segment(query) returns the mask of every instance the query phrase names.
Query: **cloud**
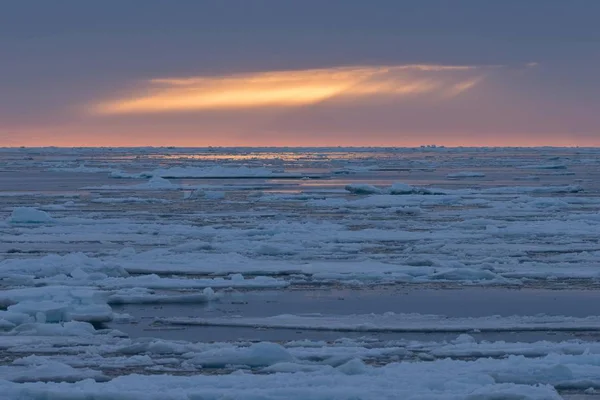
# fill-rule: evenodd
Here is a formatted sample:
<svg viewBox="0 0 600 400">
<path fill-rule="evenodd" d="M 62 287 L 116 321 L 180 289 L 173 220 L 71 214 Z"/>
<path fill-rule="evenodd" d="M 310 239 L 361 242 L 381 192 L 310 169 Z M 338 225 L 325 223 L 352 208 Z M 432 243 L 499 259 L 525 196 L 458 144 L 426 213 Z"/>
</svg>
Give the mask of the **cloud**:
<svg viewBox="0 0 600 400">
<path fill-rule="evenodd" d="M 143 89 L 126 97 L 100 102 L 91 107 L 91 113 L 103 115 L 117 115 L 221 110 L 290 107 L 306 106 L 334 99 L 352 99 L 379 96 L 405 97 L 429 94 L 438 95 L 442 98 L 456 96 L 476 86 L 483 78 L 480 70 L 485 67 L 432 65 L 363 66 L 234 74 L 225 76 L 205 76 L 181 78 L 159 78 L 144 82 Z"/>
<path fill-rule="evenodd" d="M 481 82 L 485 78 L 482 76 L 478 76 L 473 78 L 462 81 L 451 85 L 446 91 L 446 95 L 450 97 L 456 96 L 474 87 Z"/>
</svg>

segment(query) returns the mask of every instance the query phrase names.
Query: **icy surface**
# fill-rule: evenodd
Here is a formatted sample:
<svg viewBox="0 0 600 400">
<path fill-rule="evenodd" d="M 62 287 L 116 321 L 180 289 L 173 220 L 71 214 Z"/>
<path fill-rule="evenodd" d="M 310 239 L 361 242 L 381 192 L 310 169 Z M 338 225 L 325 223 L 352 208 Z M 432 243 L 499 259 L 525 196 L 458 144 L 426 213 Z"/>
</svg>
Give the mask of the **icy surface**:
<svg viewBox="0 0 600 400">
<path fill-rule="evenodd" d="M 236 317 L 230 318 L 197 319 L 189 318 L 165 318 L 162 322 L 178 325 L 191 325 L 241 327 L 248 326 L 262 328 L 274 328 L 339 331 L 385 332 L 470 332 L 503 331 L 517 332 L 522 331 L 600 331 L 600 317 L 579 318 L 562 316 L 520 316 L 504 317 L 496 316 L 476 318 L 451 318 L 435 315 L 407 314 L 396 314 L 392 312 L 381 314 L 355 315 L 280 315 L 263 318 Z"/>
<path fill-rule="evenodd" d="M 116 171 L 111 173 L 111 177 L 118 178 L 150 178 L 154 177 L 167 178 L 260 178 L 283 177 L 302 177 L 302 174 L 292 174 L 279 171 L 274 171 L 270 169 L 262 167 L 254 167 L 250 168 L 245 166 L 236 167 L 232 166 L 208 166 L 204 167 L 182 167 L 160 168 L 151 171 L 147 171 L 139 173 L 125 173 Z"/>
<path fill-rule="evenodd" d="M 472 148 L 430 148 L 218 149 L 141 148 L 129 149 L 0 149 L 0 389 L 3 397 L 19 399 L 180 399 L 202 398 L 441 399 L 558 399 L 566 393 L 592 397 L 600 386 L 600 346 L 597 340 L 600 318 L 590 305 L 599 286 L 600 178 L 600 151 L 596 149 L 518 149 Z M 389 312 L 393 304 L 415 299 L 402 293 L 362 304 L 343 300 L 380 287 L 438 291 L 497 290 L 511 297 L 511 290 L 536 291 L 580 290 L 581 311 L 572 315 L 555 310 L 556 305 L 516 308 L 501 314 L 470 312 L 468 303 L 460 315 L 443 315 L 448 303 L 430 311 Z M 311 306 L 291 303 L 295 292 L 314 297 Z M 322 294 L 335 289 L 340 293 L 337 307 L 325 301 Z M 259 296 L 274 296 L 252 308 Z"/>
<path fill-rule="evenodd" d="M 12 212 L 8 219 L 9 223 L 49 223 L 53 222 L 53 218 L 47 213 L 41 210 L 37 209 L 33 207 L 16 207 Z"/>
</svg>

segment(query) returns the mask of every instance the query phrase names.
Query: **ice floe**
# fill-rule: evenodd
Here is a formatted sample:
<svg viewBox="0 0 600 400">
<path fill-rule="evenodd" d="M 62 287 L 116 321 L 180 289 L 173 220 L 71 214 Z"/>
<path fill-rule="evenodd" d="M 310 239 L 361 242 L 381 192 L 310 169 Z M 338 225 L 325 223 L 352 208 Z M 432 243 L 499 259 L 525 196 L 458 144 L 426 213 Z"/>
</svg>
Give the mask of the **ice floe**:
<svg viewBox="0 0 600 400">
<path fill-rule="evenodd" d="M 16 224 L 28 224 L 51 223 L 55 221 L 47 212 L 37 209 L 33 207 L 16 207 L 12 212 L 9 218 L 8 217 L 8 222 Z"/>
</svg>

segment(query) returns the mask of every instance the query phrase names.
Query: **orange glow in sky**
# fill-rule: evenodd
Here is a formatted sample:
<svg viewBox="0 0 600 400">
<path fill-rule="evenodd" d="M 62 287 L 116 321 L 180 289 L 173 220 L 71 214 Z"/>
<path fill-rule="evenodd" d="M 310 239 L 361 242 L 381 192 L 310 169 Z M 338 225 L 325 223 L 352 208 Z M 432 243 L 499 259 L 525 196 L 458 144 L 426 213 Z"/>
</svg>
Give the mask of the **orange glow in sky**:
<svg viewBox="0 0 600 400">
<path fill-rule="evenodd" d="M 134 1 L 108 0 L 101 2 L 37 2 L 33 9 L 27 1 L 4 2 L 0 18 L 7 15 L 0 27 L 0 146 L 416 146 L 424 144 L 455 146 L 600 146 L 600 50 L 600 29 L 596 18 L 600 11 L 600 1 L 578 2 L 556 1 L 544 8 L 545 1 L 447 2 L 435 7 L 428 2 L 387 1 L 382 4 L 362 0 L 282 1 L 245 1 L 233 8 L 220 1 L 167 2 L 158 0 Z"/>
<path fill-rule="evenodd" d="M 354 98 L 362 96 L 406 96 L 436 92 L 448 96 L 454 96 L 475 86 L 482 78 L 469 76 L 447 74 L 448 72 L 471 71 L 477 67 L 464 66 L 415 65 L 397 66 L 346 67 L 338 68 L 298 70 L 292 71 L 273 71 L 225 76 L 181 78 L 159 78 L 147 82 L 146 87 L 138 93 L 134 93 L 124 98 L 102 102 L 91 107 L 92 112 L 100 115 L 154 113 L 271 107 L 290 107 L 310 105 L 334 98 Z"/>
<path fill-rule="evenodd" d="M 16 143 L 6 143 L 7 146 L 17 146 L 40 147 L 48 146 L 69 147 L 123 147 L 152 146 L 207 147 L 211 146 L 234 147 L 316 147 L 320 146 L 413 147 L 430 144 L 443 145 L 449 147 L 506 146 L 513 147 L 566 146 L 600 146 L 600 138 L 592 137 L 585 141 L 578 140 L 564 135 L 533 135 L 526 133 L 503 132 L 478 138 L 469 132 L 448 135 L 444 132 L 416 133 L 389 132 L 379 137 L 365 135 L 357 137 L 352 135 L 346 137 L 317 134 L 309 137 L 302 133 L 277 136 L 245 136 L 229 132 L 213 132 L 206 134 L 195 132 L 187 132 L 165 135 L 161 131 L 141 130 L 130 130 L 126 133 L 122 132 L 107 132 L 75 128 L 71 129 L 58 129 L 59 134 L 48 136 L 46 131 L 23 131 L 23 140 Z"/>
<path fill-rule="evenodd" d="M 0 126 L 0 146 L 188 146 L 193 147 L 216 146 L 273 146 L 404 146 L 409 147 L 431 144 L 453 146 L 600 146 L 600 136 L 588 132 L 577 137 L 567 134 L 570 122 L 564 118 L 562 107 L 553 110 L 538 106 L 546 99 L 528 99 L 517 85 L 506 87 L 506 80 L 538 68 L 538 64 L 525 64 L 519 69 L 494 66 L 397 65 L 363 66 L 243 73 L 219 76 L 163 77 L 140 82 L 135 90 L 119 95 L 98 96 L 84 106 L 69 106 L 61 121 L 10 126 Z"/>
</svg>

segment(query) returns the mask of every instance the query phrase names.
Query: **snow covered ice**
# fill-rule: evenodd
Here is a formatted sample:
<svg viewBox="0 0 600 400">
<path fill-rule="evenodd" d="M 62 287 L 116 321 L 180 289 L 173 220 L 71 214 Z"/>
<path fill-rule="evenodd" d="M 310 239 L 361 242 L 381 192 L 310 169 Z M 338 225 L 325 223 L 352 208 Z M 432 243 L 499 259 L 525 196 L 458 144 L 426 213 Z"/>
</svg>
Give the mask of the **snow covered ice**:
<svg viewBox="0 0 600 400">
<path fill-rule="evenodd" d="M 600 151 L 593 149 L 399 148 L 231 149 L 72 149 L 42 148 L 38 149 L 0 149 L 0 393 L 8 399 L 187 399 L 195 398 L 296 399 L 559 399 L 571 396 L 593 399 L 600 387 L 599 289 Z"/>
</svg>

